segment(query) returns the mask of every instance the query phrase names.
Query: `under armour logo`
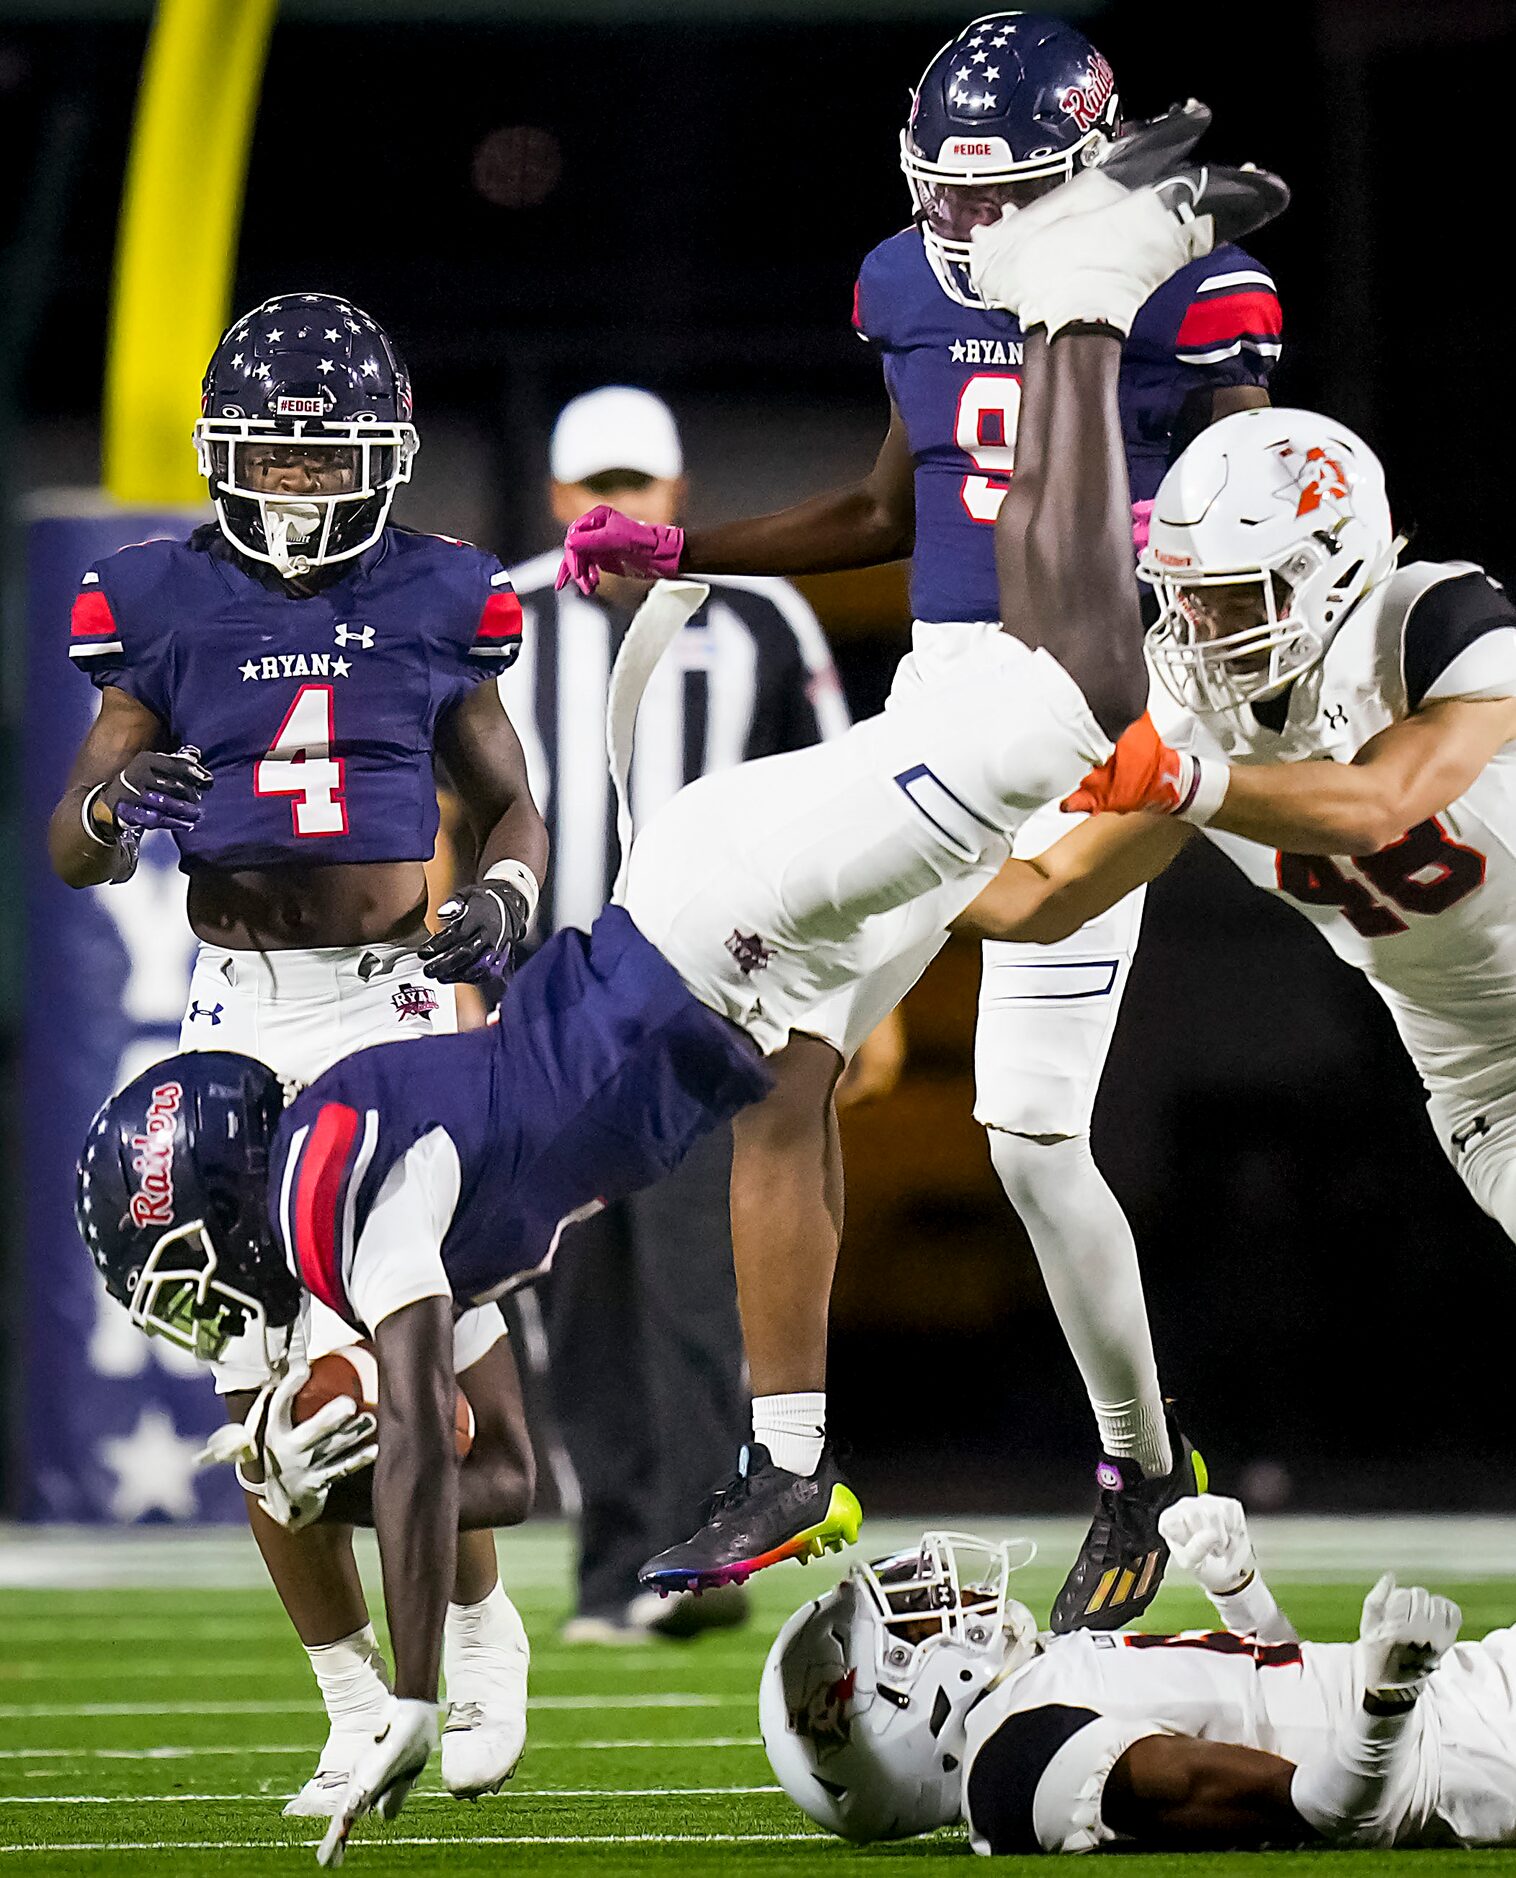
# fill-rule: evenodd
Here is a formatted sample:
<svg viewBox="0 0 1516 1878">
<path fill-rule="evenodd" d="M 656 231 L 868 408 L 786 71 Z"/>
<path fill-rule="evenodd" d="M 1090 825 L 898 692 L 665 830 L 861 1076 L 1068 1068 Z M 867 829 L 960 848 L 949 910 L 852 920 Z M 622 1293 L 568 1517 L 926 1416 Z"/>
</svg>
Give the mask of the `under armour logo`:
<svg viewBox="0 0 1516 1878">
<path fill-rule="evenodd" d="M 1324 720 L 1327 727 L 1333 730 L 1341 730 L 1346 728 L 1348 723 L 1348 715 L 1345 708 L 1339 704 L 1332 704 L 1325 709 Z"/>
<path fill-rule="evenodd" d="M 1483 1115 L 1479 1115 L 1463 1128 L 1453 1132 L 1450 1138 L 1455 1157 L 1463 1154 L 1476 1139 L 1491 1132 L 1487 1118 Z"/>
<path fill-rule="evenodd" d="M 335 642 L 338 647 L 356 645 L 363 649 L 371 649 L 375 639 L 375 630 L 368 626 L 352 628 L 343 623 L 337 623 L 334 628 Z"/>
<path fill-rule="evenodd" d="M 774 955 L 774 948 L 767 947 L 756 934 L 743 935 L 735 928 L 724 946 L 738 964 L 744 977 L 763 969 Z"/>
<path fill-rule="evenodd" d="M 191 1022 L 202 1019 L 209 1021 L 214 1027 L 219 1025 L 224 1007 L 220 1002 L 204 1007 L 197 999 L 191 1003 L 188 1015 Z"/>
</svg>

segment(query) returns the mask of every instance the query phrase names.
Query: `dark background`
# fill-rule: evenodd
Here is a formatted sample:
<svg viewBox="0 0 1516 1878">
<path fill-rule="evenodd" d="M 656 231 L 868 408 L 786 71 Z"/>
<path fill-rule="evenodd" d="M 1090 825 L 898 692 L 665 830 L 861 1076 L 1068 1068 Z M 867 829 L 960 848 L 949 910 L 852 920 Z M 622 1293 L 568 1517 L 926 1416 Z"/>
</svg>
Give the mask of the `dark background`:
<svg viewBox="0 0 1516 1878">
<path fill-rule="evenodd" d="M 235 303 L 316 287 L 351 295 L 388 325 L 412 364 L 424 449 L 403 517 L 474 537 L 511 559 L 545 546 L 545 434 L 562 400 L 607 379 L 647 383 L 670 399 L 684 422 L 698 517 L 776 505 L 865 469 L 886 423 L 877 365 L 847 329 L 851 284 L 862 254 L 907 219 L 895 148 L 910 84 L 969 8 L 633 5 L 619 11 L 532 8 L 503 23 L 475 9 L 290 6 L 276 29 L 251 162 Z M 1516 1284 L 1511 1248 L 1462 1191 L 1427 1130 L 1416 1080 L 1375 997 L 1294 918 L 1202 853 L 1157 886 L 1096 1122 L 1096 1147 L 1138 1230 L 1163 1368 L 1219 1483 L 1300 1508 L 1516 1506 L 1506 1419 Z M 1249 244 L 1276 273 L 1286 317 L 1275 401 L 1325 407 L 1360 428 L 1387 459 L 1397 518 L 1423 556 L 1471 558 L 1512 573 L 1507 427 L 1511 290 L 1504 283 L 1516 6 L 1322 3 L 1252 12 L 1150 1 L 1078 14 L 1113 64 L 1127 111 L 1143 115 L 1191 92 L 1214 107 L 1213 153 L 1277 168 L 1296 191 L 1289 215 Z M 1081 1389 L 971 1119 L 972 949 L 952 946 L 907 1007 L 912 1066 L 898 1096 L 850 1124 L 851 1214 L 837 1313 L 832 1414 L 876 1503 L 1036 1508 L 1080 1505 L 1094 1441 Z M 0 490 L 12 532 L 21 495 L 47 483 L 92 484 L 115 224 L 146 10 L 0 5 Z M 873 708 L 906 641 L 903 584 L 893 576 L 815 583 L 857 709 Z M 5 974 L 18 998 L 14 930 Z"/>
</svg>

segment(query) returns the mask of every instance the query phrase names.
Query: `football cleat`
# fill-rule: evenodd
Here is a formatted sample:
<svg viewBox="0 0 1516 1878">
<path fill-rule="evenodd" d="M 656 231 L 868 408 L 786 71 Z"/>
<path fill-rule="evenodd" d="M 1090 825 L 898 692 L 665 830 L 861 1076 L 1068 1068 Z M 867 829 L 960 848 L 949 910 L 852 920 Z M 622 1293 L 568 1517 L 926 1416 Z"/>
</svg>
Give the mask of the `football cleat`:
<svg viewBox="0 0 1516 1878">
<path fill-rule="evenodd" d="M 859 1501 L 840 1476 L 829 1445 L 824 1448 L 816 1473 L 807 1477 L 776 1466 L 764 1445 L 753 1443 L 743 1448 L 736 1476 L 712 1497 L 705 1524 L 691 1539 L 662 1551 L 641 1568 L 639 1582 L 661 1592 L 700 1591 L 726 1585 L 740 1585 L 755 1572 L 793 1557 L 803 1562 L 856 1541 L 862 1517 Z"/>
<path fill-rule="evenodd" d="M 1049 1628 L 1055 1635 L 1081 1629 L 1117 1629 L 1135 1620 L 1148 1608 L 1161 1585 L 1170 1552 L 1157 1527 L 1160 1514 L 1177 1499 L 1207 1491 L 1208 1473 L 1203 1459 L 1170 1419 L 1169 1427 L 1176 1458 L 1170 1473 L 1148 1478 L 1134 1460 L 1102 1457 L 1095 1474 L 1100 1488 L 1099 1505 L 1080 1552 L 1053 1605 Z"/>
<path fill-rule="evenodd" d="M 531 1649 L 519 1615 L 508 1601 L 494 1617 L 495 1634 L 491 1641 L 456 1642 L 445 1633 L 445 1677 L 449 1704 L 441 1738 L 441 1772 L 444 1785 L 455 1798 L 475 1800 L 499 1789 L 514 1774 L 525 1747 L 527 1728 L 527 1688 Z"/>
<path fill-rule="evenodd" d="M 1213 233 L 1208 247 L 1239 241 L 1283 212 L 1290 200 L 1290 190 L 1279 176 L 1251 165 L 1236 167 L 1197 164 L 1156 183 L 1155 192 L 1181 224 L 1209 219 Z"/>
<path fill-rule="evenodd" d="M 330 1818 L 341 1812 L 352 1770 L 363 1750 L 372 1745 L 374 1734 L 383 1721 L 377 1718 L 373 1729 L 355 1732 L 332 1730 L 322 1751 L 316 1771 L 282 1809 L 284 1817 L 307 1818 Z"/>
</svg>

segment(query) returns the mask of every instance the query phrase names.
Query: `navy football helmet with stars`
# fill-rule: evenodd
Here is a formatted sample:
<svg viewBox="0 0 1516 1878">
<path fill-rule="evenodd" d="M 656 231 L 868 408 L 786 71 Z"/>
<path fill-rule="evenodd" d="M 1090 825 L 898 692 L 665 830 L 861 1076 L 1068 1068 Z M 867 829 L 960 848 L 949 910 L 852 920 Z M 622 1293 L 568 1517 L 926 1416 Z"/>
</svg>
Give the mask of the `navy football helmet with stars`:
<svg viewBox="0 0 1516 1878">
<path fill-rule="evenodd" d="M 389 337 L 369 315 L 342 298 L 321 293 L 273 297 L 238 320 L 223 336 L 206 370 L 194 439 L 222 532 L 236 550 L 292 579 L 358 556 L 378 540 L 398 486 L 409 479 L 419 440 L 413 421 L 410 376 Z"/>
<path fill-rule="evenodd" d="M 1059 185 L 1099 158 L 1118 132 L 1119 104 L 1111 67 L 1089 40 L 1062 20 L 1032 13 L 1006 12 L 981 16 L 933 57 L 913 94 L 908 123 L 901 136 L 901 157 L 929 260 L 944 291 L 959 304 L 983 307 L 967 276 L 971 231 Z"/>
<path fill-rule="evenodd" d="M 235 1335 L 261 1330 L 272 1361 L 274 1334 L 291 1326 L 301 1307 L 302 1289 L 290 1270 L 269 1222 L 267 1199 L 269 1150 L 286 1100 L 279 1077 L 262 1063 L 236 1052 L 199 1052 L 169 1058 L 152 1066 L 103 1105 L 90 1126 L 79 1162 L 75 1216 L 82 1236 L 110 1294 L 127 1307 L 133 1323 L 210 1361 L 222 1355 Z"/>
</svg>

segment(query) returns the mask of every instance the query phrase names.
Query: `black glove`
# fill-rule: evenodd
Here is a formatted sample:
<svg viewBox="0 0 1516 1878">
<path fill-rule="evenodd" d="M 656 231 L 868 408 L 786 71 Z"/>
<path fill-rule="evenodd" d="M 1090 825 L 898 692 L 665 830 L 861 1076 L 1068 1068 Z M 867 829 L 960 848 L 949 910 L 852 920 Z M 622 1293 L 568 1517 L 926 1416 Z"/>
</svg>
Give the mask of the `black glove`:
<svg viewBox="0 0 1516 1878">
<path fill-rule="evenodd" d="M 483 984 L 502 981 L 510 975 L 512 947 L 525 935 L 530 911 L 522 893 L 508 882 L 499 880 L 464 887 L 449 898 L 438 910 L 446 925 L 419 948 L 425 974 L 441 982 Z"/>
<path fill-rule="evenodd" d="M 174 753 L 143 751 L 134 756 L 119 774 L 99 789 L 94 801 L 108 813 L 117 838 L 125 828 L 140 831 L 157 827 L 186 832 L 194 827 L 202 815 L 204 793 L 212 786 L 213 776 L 200 759 L 200 751 L 188 746 Z M 103 817 L 91 806 L 91 827 L 103 839 L 109 839 L 100 826 Z"/>
</svg>

